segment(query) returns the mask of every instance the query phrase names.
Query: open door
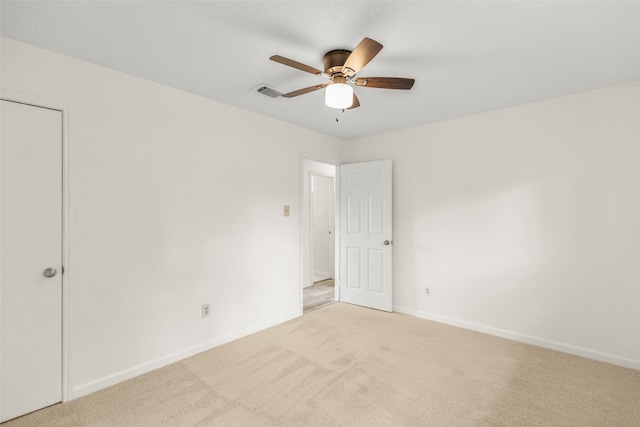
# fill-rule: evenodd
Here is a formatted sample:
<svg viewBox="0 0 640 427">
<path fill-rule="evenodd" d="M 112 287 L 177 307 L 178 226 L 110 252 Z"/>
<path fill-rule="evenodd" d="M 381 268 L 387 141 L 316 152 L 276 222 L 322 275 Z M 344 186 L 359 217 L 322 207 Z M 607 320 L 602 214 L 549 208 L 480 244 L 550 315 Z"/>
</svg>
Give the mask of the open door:
<svg viewBox="0 0 640 427">
<path fill-rule="evenodd" d="M 392 308 L 392 160 L 381 160 L 369 162 L 341 165 L 340 170 L 340 301 L 390 312 Z"/>
</svg>

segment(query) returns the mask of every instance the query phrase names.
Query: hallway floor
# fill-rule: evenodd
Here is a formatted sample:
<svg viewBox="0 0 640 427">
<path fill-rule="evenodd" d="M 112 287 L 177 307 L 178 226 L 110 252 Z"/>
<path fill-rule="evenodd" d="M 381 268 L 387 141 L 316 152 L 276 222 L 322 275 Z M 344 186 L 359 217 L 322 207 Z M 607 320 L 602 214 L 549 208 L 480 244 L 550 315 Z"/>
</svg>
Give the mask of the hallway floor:
<svg viewBox="0 0 640 427">
<path fill-rule="evenodd" d="M 334 279 L 328 279 L 318 282 L 317 282 L 303 290 L 303 312 L 305 313 L 335 302 L 334 296 L 335 296 Z"/>
</svg>

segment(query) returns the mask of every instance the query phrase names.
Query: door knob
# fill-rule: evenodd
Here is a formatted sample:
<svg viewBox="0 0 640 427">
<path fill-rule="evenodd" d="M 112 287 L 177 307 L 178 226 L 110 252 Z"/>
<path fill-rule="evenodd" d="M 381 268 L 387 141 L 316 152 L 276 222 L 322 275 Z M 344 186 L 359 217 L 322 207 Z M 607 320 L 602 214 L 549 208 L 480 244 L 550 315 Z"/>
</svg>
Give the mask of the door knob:
<svg viewBox="0 0 640 427">
<path fill-rule="evenodd" d="M 43 271 L 43 276 L 47 278 L 51 278 L 57 275 L 57 270 L 54 268 L 48 268 Z"/>
<path fill-rule="evenodd" d="M 385 240 L 384 243 L 384 245 L 390 245 L 391 243 L 391 241 L 387 240 Z"/>
</svg>

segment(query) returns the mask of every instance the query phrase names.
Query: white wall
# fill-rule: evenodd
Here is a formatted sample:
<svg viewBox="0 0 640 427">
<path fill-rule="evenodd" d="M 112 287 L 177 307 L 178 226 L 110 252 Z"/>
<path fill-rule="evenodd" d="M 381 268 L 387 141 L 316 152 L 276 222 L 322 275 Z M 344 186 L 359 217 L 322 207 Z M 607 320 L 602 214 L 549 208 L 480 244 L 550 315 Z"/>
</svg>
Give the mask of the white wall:
<svg viewBox="0 0 640 427">
<path fill-rule="evenodd" d="M 300 216 L 301 153 L 319 158 L 358 161 L 385 158 L 394 159 L 394 298 L 396 310 L 640 368 L 640 124 L 640 83 L 624 85 L 349 142 L 341 141 L 219 103 L 7 39 L 1 39 L 2 93 L 20 93 L 70 105 L 71 251 L 66 277 L 70 290 L 72 395 L 82 395 L 177 359 L 300 314 Z M 211 303 L 211 318 L 200 319 L 200 304 Z M 291 217 L 282 217 L 282 205 L 291 205 Z M 432 289 L 432 297 L 422 296 L 425 285 Z"/>
<path fill-rule="evenodd" d="M 335 139 L 167 87 L 7 39 L 2 39 L 2 94 L 18 92 L 70 105 L 71 165 L 72 220 L 70 248 L 72 252 L 65 277 L 70 286 L 72 396 L 76 397 L 212 346 L 301 314 L 299 272 L 301 152 L 335 159 L 339 142 Z M 202 303 L 211 303 L 211 317 L 202 320 L 200 312 Z M 291 217 L 283 217 L 284 204 L 291 205 Z"/>
<path fill-rule="evenodd" d="M 311 173 L 317 173 L 335 177 L 336 165 L 321 162 L 310 159 L 304 159 L 303 164 L 302 211 L 302 216 L 303 220 L 302 227 L 303 251 L 303 286 L 307 287 L 313 284 L 310 259 L 311 259 L 310 216 L 310 177 Z"/>
<path fill-rule="evenodd" d="M 367 138 L 349 143 L 346 158 L 356 161 L 390 158 L 394 161 L 394 309 L 408 313 L 613 362 L 640 369 L 640 83 L 633 83 Z M 424 287 L 431 287 L 432 296 L 424 297 Z"/>
</svg>

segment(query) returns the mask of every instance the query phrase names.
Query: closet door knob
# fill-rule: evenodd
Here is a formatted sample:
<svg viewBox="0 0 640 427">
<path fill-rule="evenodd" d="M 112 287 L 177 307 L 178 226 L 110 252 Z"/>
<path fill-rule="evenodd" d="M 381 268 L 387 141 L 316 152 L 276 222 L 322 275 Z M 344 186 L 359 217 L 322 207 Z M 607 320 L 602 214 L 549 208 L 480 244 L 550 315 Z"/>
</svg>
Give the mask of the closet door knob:
<svg viewBox="0 0 640 427">
<path fill-rule="evenodd" d="M 57 270 L 54 268 L 48 268 L 43 271 L 43 276 L 47 278 L 51 278 L 57 275 Z"/>
</svg>

